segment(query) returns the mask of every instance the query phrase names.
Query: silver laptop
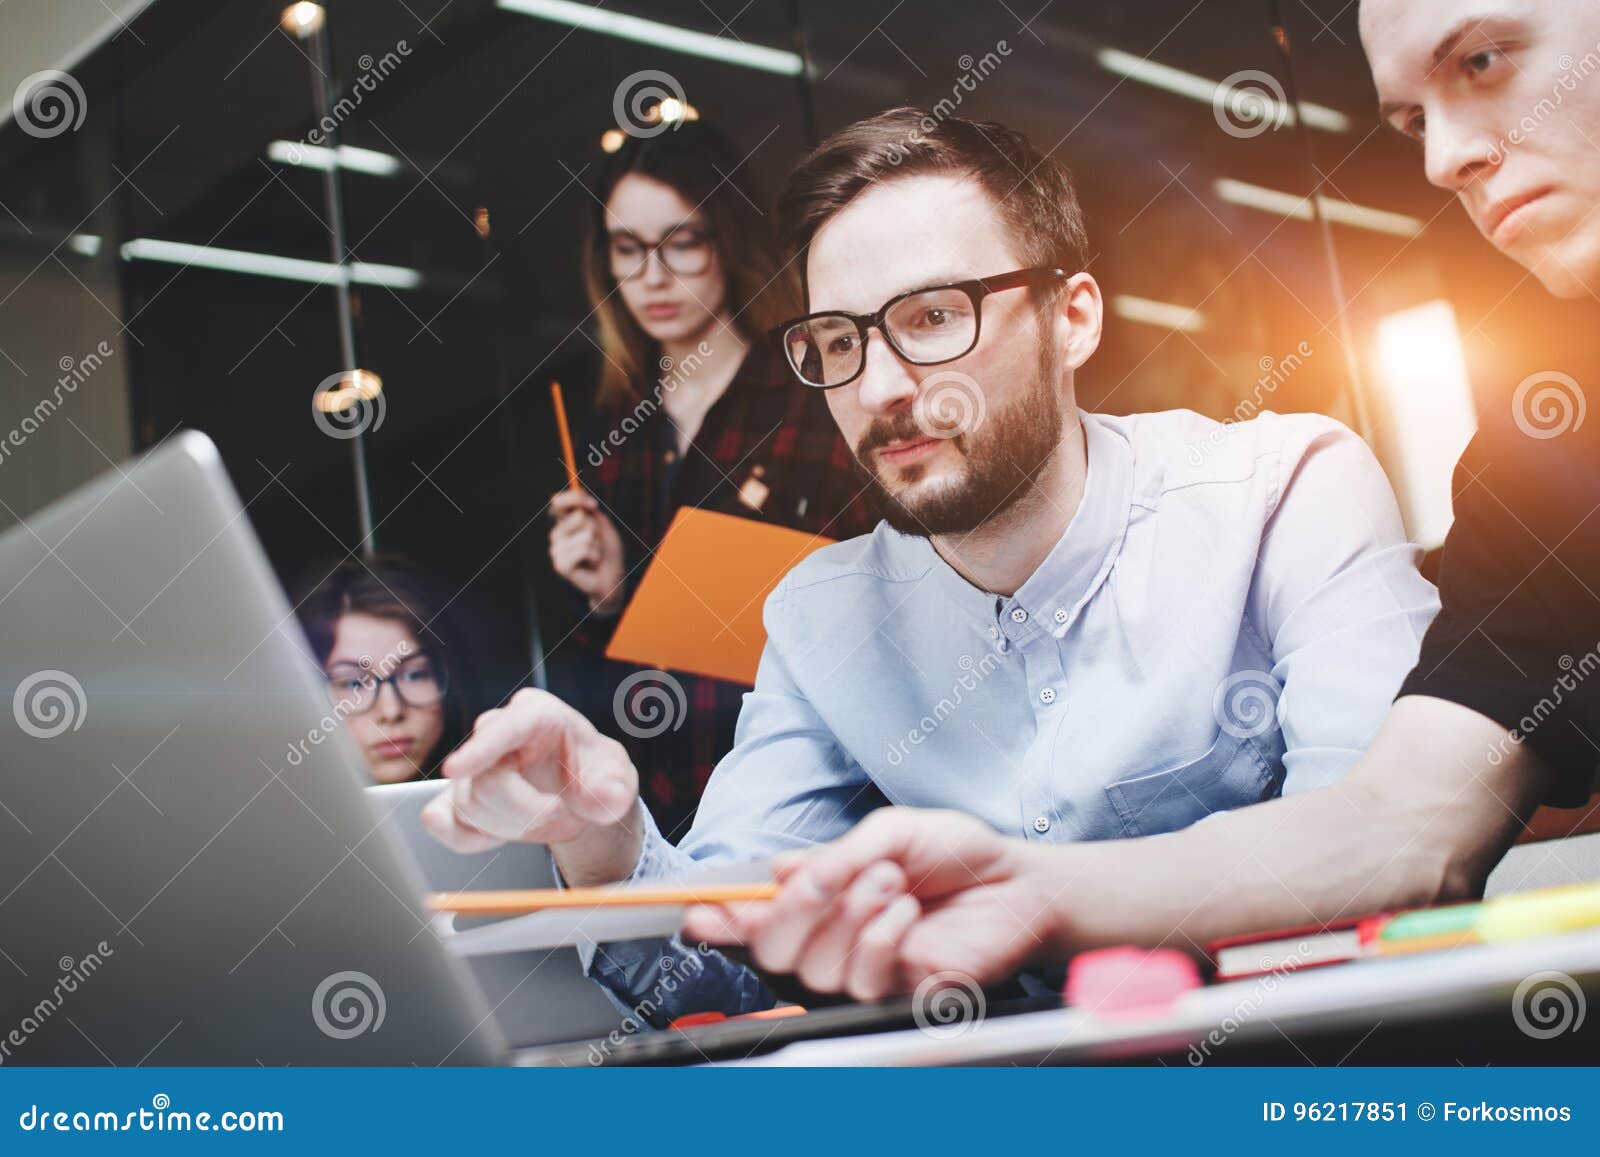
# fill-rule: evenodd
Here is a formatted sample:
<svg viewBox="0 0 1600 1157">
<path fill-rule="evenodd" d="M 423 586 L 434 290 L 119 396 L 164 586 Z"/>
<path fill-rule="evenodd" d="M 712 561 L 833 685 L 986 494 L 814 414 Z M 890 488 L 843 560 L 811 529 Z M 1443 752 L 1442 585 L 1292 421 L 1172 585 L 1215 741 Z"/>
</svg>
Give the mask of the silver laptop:
<svg viewBox="0 0 1600 1157">
<path fill-rule="evenodd" d="M 584 975 L 575 947 L 559 947 L 534 950 L 473 954 L 468 959 L 471 971 L 509 1045 L 518 1048 L 600 1037 L 619 1029 L 622 1015 L 596 982 Z M 444 785 L 439 780 L 367 787 L 367 793 L 382 821 L 410 852 L 429 891 L 454 891 L 553 887 L 556 879 L 549 855 L 543 844 L 508 844 L 480 855 L 459 855 L 438 842 L 421 825 L 420 812 Z M 498 921 L 455 918 L 453 928 L 464 931 Z"/>
<path fill-rule="evenodd" d="M 364 796 L 361 754 L 331 715 L 326 686 L 209 439 L 189 431 L 0 534 L 0 687 L 10 714 L 0 711 L 0 1064 L 473 1064 L 506 1060 L 506 1038 L 469 967 L 442 947 L 419 903 L 424 881 L 402 838 L 417 796 L 398 792 L 395 825 Z M 519 1003 L 518 1037 L 548 1040 L 532 1020 L 546 971 L 510 957 L 494 967 L 522 968 L 522 987 L 496 992 L 503 1011 Z M 499 883 L 542 858 L 534 848 L 486 869 Z M 576 998 L 575 963 L 564 959 L 555 1006 Z M 437 858 L 426 871 L 442 883 L 448 872 Z"/>
</svg>

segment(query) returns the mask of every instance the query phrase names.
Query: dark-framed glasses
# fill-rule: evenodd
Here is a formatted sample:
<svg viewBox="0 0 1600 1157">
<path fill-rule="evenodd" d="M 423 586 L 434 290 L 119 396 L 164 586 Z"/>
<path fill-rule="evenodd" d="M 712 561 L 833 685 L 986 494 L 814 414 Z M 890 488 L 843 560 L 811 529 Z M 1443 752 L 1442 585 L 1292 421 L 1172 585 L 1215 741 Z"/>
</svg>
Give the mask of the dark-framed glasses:
<svg viewBox="0 0 1600 1157">
<path fill-rule="evenodd" d="M 714 238 L 711 232 L 703 228 L 685 226 L 672 230 L 657 242 L 649 243 L 629 232 L 621 231 L 609 234 L 608 247 L 611 272 L 619 282 L 629 280 L 644 273 L 652 255 L 656 255 L 666 269 L 677 276 L 694 276 L 704 273 L 710 265 L 714 251 Z"/>
<path fill-rule="evenodd" d="M 426 656 L 418 656 L 402 663 L 386 676 L 381 676 L 374 670 L 352 664 L 335 664 L 326 675 L 334 702 L 350 714 L 363 714 L 374 706 L 384 685 L 389 684 L 403 703 L 414 708 L 425 708 L 439 705 L 448 689 L 448 676 L 444 668 Z"/>
<path fill-rule="evenodd" d="M 869 329 L 877 328 L 896 355 L 912 364 L 927 366 L 956 360 L 973 350 L 980 339 L 982 302 L 990 293 L 1065 280 L 1067 273 L 1059 267 L 1033 267 L 993 276 L 911 291 L 892 298 L 875 313 L 867 315 L 838 311 L 815 312 L 773 328 L 770 336 L 781 345 L 789 366 L 804 385 L 825 389 L 846 385 L 863 373 Z"/>
</svg>

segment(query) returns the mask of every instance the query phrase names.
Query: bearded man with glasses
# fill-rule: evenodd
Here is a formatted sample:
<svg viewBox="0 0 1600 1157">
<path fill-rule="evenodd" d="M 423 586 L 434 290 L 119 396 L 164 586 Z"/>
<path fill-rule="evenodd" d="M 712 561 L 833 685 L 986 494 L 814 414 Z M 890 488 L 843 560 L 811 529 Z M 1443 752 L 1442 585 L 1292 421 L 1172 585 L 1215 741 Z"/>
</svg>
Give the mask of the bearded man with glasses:
<svg viewBox="0 0 1600 1157">
<path fill-rule="evenodd" d="M 837 837 L 884 804 L 950 809 L 1030 844 L 1049 846 L 1158 835 L 1270 798 L 1335 784 L 1358 759 L 1410 666 L 1438 603 L 1403 532 L 1391 489 L 1367 446 L 1339 423 L 1317 415 L 1266 415 L 1223 427 L 1189 411 L 1114 417 L 1080 411 L 1074 382 L 1101 339 L 1102 293 L 1086 271 L 1088 241 L 1068 172 L 1006 127 L 897 109 L 846 127 L 808 156 L 791 177 L 780 209 L 812 310 L 773 331 L 798 381 L 819 391 L 886 513 L 875 533 L 821 550 L 789 574 L 765 605 L 768 643 L 731 752 L 714 771 L 694 827 L 678 849 L 667 845 L 637 801 L 637 776 L 618 749 L 558 700 L 530 691 L 479 719 L 473 736 L 444 765 L 452 786 L 427 811 L 430 830 L 460 851 L 481 851 L 511 839 L 546 842 L 566 883 L 593 884 L 684 873 L 702 864 L 759 859 Z M 897 986 L 896 946 L 920 912 L 897 865 L 885 861 L 840 887 L 790 871 L 776 907 L 810 906 L 836 915 L 810 943 L 811 921 L 775 918 L 757 946 L 756 963 L 818 989 L 874 998 Z M 650 1004 L 657 1024 L 691 1011 L 750 1012 L 774 1000 L 752 969 L 715 953 L 676 971 L 687 980 Z M 679 942 L 610 943 L 590 953 L 591 971 L 627 1006 L 640 1006 Z M 1034 911 L 1046 897 L 1014 895 L 1016 911 Z M 1019 944 L 1016 965 L 1048 946 Z"/>
</svg>

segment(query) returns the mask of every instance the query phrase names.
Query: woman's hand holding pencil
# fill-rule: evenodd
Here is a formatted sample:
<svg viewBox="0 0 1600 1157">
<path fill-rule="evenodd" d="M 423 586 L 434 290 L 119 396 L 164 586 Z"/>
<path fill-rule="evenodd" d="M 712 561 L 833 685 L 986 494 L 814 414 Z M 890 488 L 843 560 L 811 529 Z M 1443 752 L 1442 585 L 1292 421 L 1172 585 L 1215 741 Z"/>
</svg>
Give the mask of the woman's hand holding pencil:
<svg viewBox="0 0 1600 1157">
<path fill-rule="evenodd" d="M 624 567 L 623 548 L 619 532 L 594 497 L 585 491 L 566 489 L 553 496 L 549 507 L 555 522 L 550 535 L 550 557 L 554 570 L 588 598 L 592 611 L 609 616 L 620 613 L 625 597 L 623 587 Z"/>
</svg>

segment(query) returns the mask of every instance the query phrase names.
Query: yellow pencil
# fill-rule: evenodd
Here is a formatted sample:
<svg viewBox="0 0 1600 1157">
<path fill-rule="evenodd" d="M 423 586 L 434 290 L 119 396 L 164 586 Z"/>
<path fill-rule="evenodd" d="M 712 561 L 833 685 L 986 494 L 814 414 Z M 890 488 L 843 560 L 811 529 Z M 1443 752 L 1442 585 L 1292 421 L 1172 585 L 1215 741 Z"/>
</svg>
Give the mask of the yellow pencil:
<svg viewBox="0 0 1600 1157">
<path fill-rule="evenodd" d="M 583 887 L 563 889 L 491 890 L 430 894 L 425 901 L 430 910 L 477 916 L 509 916 L 555 909 L 684 905 L 698 903 L 728 903 L 772 900 L 778 893 L 778 884 L 762 883 L 648 888 Z"/>
<path fill-rule="evenodd" d="M 551 381 L 552 401 L 568 479 L 568 488 L 575 491 L 581 489 L 570 429 L 566 412 L 562 390 L 559 382 Z"/>
</svg>

